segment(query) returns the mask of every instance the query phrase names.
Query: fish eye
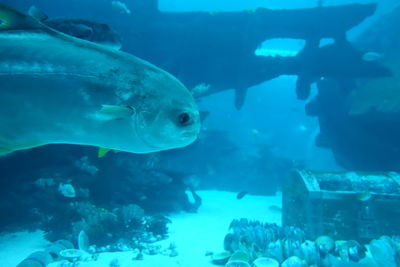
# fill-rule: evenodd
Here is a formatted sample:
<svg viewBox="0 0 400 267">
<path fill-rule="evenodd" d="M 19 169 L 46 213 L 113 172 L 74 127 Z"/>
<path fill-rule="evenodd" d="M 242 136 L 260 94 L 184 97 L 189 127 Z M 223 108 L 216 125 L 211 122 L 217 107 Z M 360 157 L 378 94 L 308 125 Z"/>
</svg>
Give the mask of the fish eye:
<svg viewBox="0 0 400 267">
<path fill-rule="evenodd" d="M 191 123 L 191 118 L 189 114 L 185 112 L 180 114 L 178 120 L 180 125 L 185 126 L 186 126 Z"/>
</svg>

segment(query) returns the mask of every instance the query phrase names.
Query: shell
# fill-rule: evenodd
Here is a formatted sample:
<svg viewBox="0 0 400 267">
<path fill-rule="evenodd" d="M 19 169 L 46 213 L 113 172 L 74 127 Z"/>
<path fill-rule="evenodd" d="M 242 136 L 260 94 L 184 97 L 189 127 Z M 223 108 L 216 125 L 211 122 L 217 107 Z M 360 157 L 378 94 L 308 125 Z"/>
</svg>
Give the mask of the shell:
<svg viewBox="0 0 400 267">
<path fill-rule="evenodd" d="M 275 241 L 277 242 L 273 242 L 269 243 L 268 247 L 267 247 L 265 255 L 268 257 L 276 259 L 278 262 L 282 262 L 284 259 L 284 253 L 282 244 L 280 240 Z"/>
<path fill-rule="evenodd" d="M 307 267 L 307 265 L 306 261 L 296 256 L 291 256 L 284 261 L 281 266 L 284 267 Z"/>
<path fill-rule="evenodd" d="M 307 264 L 311 265 L 316 263 L 319 262 L 319 254 L 315 242 L 308 240 L 307 240 L 301 244 L 301 247 L 302 257 L 307 263 Z"/>
<path fill-rule="evenodd" d="M 331 237 L 327 236 L 319 236 L 316 240 L 315 242 L 317 246 L 318 249 L 322 255 L 323 256 L 327 255 L 329 253 L 333 252 L 335 248 L 335 242 Z"/>
<path fill-rule="evenodd" d="M 379 266 L 383 266 L 387 267 L 396 266 L 395 261 L 395 254 L 396 254 L 395 250 L 387 241 L 383 239 L 378 239 L 380 240 L 372 240 L 369 245 L 369 250 L 373 259 L 374 259 Z"/>
<path fill-rule="evenodd" d="M 236 251 L 238 252 L 233 253 L 229 260 L 230 262 L 233 261 L 240 261 L 249 262 L 250 260 L 250 259 L 248 254 L 242 251 Z"/>
<path fill-rule="evenodd" d="M 85 255 L 84 251 L 83 251 L 76 249 L 64 249 L 66 250 L 61 250 L 59 253 L 60 256 L 66 259 L 72 259 L 70 260 L 77 259 L 78 259 Z"/>
<path fill-rule="evenodd" d="M 279 262 L 276 260 L 272 258 L 264 257 L 259 257 L 261 258 L 257 258 L 253 263 L 253 266 L 256 267 L 279 267 Z"/>
<path fill-rule="evenodd" d="M 247 262 L 239 260 L 233 260 L 235 261 L 230 261 L 224 266 L 227 267 L 250 267 L 250 264 Z"/>
<path fill-rule="evenodd" d="M 230 251 L 221 251 L 223 252 L 215 253 L 213 254 L 211 260 L 212 258 L 212 262 L 217 265 L 225 265 L 228 261 L 232 254 Z"/>
</svg>

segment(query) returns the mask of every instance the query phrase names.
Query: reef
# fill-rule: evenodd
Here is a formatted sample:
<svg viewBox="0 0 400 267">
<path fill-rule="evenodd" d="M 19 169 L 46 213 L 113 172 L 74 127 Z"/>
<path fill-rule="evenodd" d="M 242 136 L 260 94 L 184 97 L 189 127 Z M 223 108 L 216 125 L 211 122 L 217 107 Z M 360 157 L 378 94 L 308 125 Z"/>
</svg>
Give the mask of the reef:
<svg viewBox="0 0 400 267">
<path fill-rule="evenodd" d="M 6 215 L 0 224 L 0 231 L 14 231 L 20 229 L 42 229 L 46 231 L 46 238 L 51 241 L 66 239 L 74 243 L 80 231 L 85 231 L 93 244 L 100 246 L 111 245 L 121 242 L 134 248 L 133 240 L 140 242 L 160 240 L 167 236 L 169 220 L 164 216 L 173 211 L 187 210 L 193 212 L 198 208 L 199 203 L 190 203 L 186 193 L 187 187 L 184 180 L 185 176 L 180 176 L 155 170 L 154 165 L 159 154 L 139 155 L 124 153 L 111 154 L 106 158 L 98 158 L 96 148 L 62 145 L 53 145 L 19 152 L 0 159 L 0 167 L 2 171 L 0 212 Z"/>
</svg>

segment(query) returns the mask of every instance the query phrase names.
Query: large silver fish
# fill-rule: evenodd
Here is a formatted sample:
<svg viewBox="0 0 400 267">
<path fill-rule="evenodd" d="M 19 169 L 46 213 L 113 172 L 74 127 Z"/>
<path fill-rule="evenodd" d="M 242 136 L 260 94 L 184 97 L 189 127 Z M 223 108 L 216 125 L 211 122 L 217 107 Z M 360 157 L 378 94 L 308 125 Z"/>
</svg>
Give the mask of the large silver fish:
<svg viewBox="0 0 400 267">
<path fill-rule="evenodd" d="M 0 154 L 5 154 L 16 150 L 30 148 L 46 144 L 59 143 L 90 145 L 136 153 L 144 153 L 182 147 L 192 143 L 198 136 L 200 125 L 199 114 L 192 95 L 178 80 L 168 73 L 134 56 L 93 43 L 78 39 L 53 30 L 31 17 L 0 4 Z"/>
</svg>

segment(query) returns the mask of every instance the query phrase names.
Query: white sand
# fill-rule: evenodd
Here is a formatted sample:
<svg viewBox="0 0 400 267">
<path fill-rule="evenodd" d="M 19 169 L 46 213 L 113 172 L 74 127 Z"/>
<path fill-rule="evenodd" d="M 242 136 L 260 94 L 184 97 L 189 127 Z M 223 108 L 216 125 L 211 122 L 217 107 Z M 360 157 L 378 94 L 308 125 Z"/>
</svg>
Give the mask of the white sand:
<svg viewBox="0 0 400 267">
<path fill-rule="evenodd" d="M 223 250 L 223 240 L 225 235 L 228 231 L 229 224 L 233 219 L 244 218 L 259 220 L 265 222 L 281 224 L 281 214 L 268 208 L 271 205 L 281 206 L 281 195 L 270 197 L 246 195 L 242 200 L 236 200 L 236 193 L 223 192 L 219 191 L 201 191 L 197 193 L 202 197 L 203 203 L 197 213 L 180 213 L 169 216 L 172 222 L 169 226 L 170 232 L 168 239 L 157 243 L 166 249 L 172 241 L 175 245 L 178 252 L 178 256 L 172 257 L 161 255 L 149 256 L 151 255 L 144 255 L 144 259 L 139 261 L 131 259 L 136 255 L 132 252 L 124 252 L 102 253 L 96 261 L 81 262 L 80 267 L 87 267 L 102 266 L 107 267 L 112 259 L 117 258 L 121 267 L 135 266 L 140 267 L 173 267 L 177 266 L 194 267 L 200 267 L 215 266 L 210 262 L 210 258 L 205 256 L 206 251 L 217 252 Z M 34 251 L 44 247 L 47 243 L 43 238 L 41 232 L 31 233 L 18 233 L 16 237 L 12 237 L 8 235 L 0 238 L 0 267 L 13 267 L 25 257 Z M 59 266 L 57 262 L 49 265 L 51 267 Z"/>
</svg>

